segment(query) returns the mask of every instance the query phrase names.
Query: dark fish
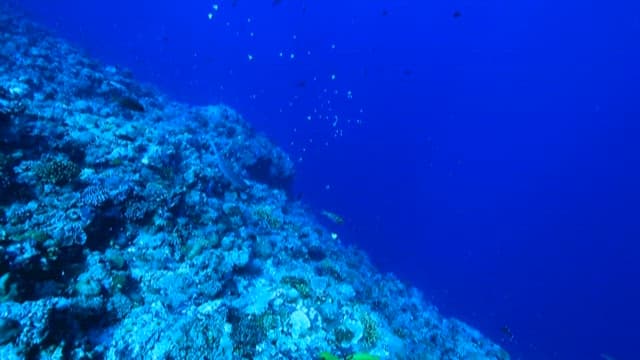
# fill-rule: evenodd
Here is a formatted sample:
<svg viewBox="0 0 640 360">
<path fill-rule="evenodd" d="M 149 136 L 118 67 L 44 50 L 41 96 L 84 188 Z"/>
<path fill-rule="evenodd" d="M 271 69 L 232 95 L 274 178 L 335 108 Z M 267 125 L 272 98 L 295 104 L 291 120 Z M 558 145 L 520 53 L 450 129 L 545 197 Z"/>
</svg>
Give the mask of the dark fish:
<svg viewBox="0 0 640 360">
<path fill-rule="evenodd" d="M 501 328 L 501 330 L 503 334 L 508 340 L 512 341 L 514 338 L 514 336 L 511 330 L 507 325 L 503 325 Z"/>
<path fill-rule="evenodd" d="M 307 81 L 303 79 L 298 81 L 295 84 L 296 87 L 301 88 L 305 88 L 307 84 L 306 82 Z"/>
<path fill-rule="evenodd" d="M 387 16 L 389 15 L 389 11 L 388 9 L 384 9 L 381 11 L 381 15 L 383 16 Z"/>
<path fill-rule="evenodd" d="M 283 1 L 281 0 L 272 0 L 272 6 L 276 6 L 280 4 Z"/>
<path fill-rule="evenodd" d="M 454 19 L 460 18 L 462 15 L 461 11 L 459 10 L 454 10 L 453 14 L 452 15 Z"/>
<path fill-rule="evenodd" d="M 123 108 L 131 111 L 138 112 L 143 112 L 145 111 L 144 107 L 136 98 L 128 96 L 122 96 L 117 99 L 118 104 Z"/>
</svg>

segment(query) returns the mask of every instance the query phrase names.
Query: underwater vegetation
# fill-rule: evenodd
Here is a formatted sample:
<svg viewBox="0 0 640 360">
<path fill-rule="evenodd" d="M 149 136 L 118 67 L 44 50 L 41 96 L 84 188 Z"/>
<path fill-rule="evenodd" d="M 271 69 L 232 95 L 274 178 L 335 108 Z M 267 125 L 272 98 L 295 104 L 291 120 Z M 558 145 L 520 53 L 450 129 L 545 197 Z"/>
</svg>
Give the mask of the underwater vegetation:
<svg viewBox="0 0 640 360">
<path fill-rule="evenodd" d="M 224 105 L 194 107 L 174 102 L 150 87 L 141 85 L 122 69 L 97 63 L 27 20 L 1 10 L 0 25 L 0 180 L 0 359 L 98 358 L 227 359 L 313 358 L 363 360 L 390 359 L 509 359 L 505 351 L 459 320 L 445 318 L 417 292 L 392 276 L 378 272 L 360 250 L 340 244 L 301 204 L 290 199 L 289 188 L 296 171 L 287 154 L 253 130 L 240 114 Z M 328 212 L 324 214 L 338 224 L 343 218 Z"/>
</svg>

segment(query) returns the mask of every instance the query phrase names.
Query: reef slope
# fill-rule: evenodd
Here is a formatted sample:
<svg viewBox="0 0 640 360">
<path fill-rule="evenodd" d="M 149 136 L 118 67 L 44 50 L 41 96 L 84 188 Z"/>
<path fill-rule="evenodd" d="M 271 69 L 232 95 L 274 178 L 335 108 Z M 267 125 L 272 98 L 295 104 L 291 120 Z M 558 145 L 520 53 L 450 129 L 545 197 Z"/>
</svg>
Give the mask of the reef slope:
<svg viewBox="0 0 640 360">
<path fill-rule="evenodd" d="M 0 359 L 146 359 L 286 359 L 343 358 L 353 354 L 360 359 L 508 359 L 507 352 L 458 320 L 444 318 L 413 289 L 373 268 L 360 250 L 344 246 L 320 225 L 309 210 L 286 195 L 295 171 L 287 154 L 253 131 L 237 112 L 224 106 L 192 107 L 172 101 L 154 89 L 137 83 L 126 71 L 91 60 L 76 49 L 23 18 L 2 10 L 0 17 Z"/>
</svg>

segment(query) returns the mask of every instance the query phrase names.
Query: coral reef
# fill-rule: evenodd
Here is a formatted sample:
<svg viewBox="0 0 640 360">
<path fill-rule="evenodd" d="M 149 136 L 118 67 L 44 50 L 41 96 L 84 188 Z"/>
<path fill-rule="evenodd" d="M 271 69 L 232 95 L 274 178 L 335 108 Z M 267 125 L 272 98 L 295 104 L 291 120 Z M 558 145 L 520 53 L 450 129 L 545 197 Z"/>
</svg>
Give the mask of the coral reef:
<svg viewBox="0 0 640 360">
<path fill-rule="evenodd" d="M 306 208 L 287 196 L 294 173 L 293 164 L 284 152 L 253 131 L 238 113 L 222 105 L 193 107 L 171 101 L 152 88 L 135 82 L 125 70 L 97 63 L 25 19 L 2 9 L 0 16 L 0 252 L 0 358 L 135 359 L 312 359 L 323 353 L 330 358 L 391 359 L 508 359 L 508 353 L 463 323 L 443 317 L 418 294 L 392 276 L 378 273 L 360 250 L 344 246 L 314 220 Z"/>
</svg>

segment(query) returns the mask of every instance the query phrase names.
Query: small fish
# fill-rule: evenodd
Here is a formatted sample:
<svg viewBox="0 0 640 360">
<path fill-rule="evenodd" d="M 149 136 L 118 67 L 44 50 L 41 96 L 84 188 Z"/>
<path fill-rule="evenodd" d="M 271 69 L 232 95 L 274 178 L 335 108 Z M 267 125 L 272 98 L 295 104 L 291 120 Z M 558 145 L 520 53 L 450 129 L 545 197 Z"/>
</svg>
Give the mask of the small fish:
<svg viewBox="0 0 640 360">
<path fill-rule="evenodd" d="M 218 167 L 225 178 L 230 182 L 232 186 L 239 188 L 247 188 L 248 184 L 245 179 L 244 179 L 232 169 L 230 162 L 219 152 L 217 147 L 214 143 L 210 143 L 214 153 L 217 158 L 217 163 Z"/>
<path fill-rule="evenodd" d="M 349 360 L 379 360 L 381 359 L 377 356 L 366 353 L 353 353 L 355 354 L 348 355 L 346 359 Z"/>
<path fill-rule="evenodd" d="M 501 327 L 501 331 L 504 335 L 509 341 L 513 341 L 514 337 L 514 336 L 511 330 L 507 325 L 504 325 Z"/>
<path fill-rule="evenodd" d="M 453 14 L 452 15 L 454 19 L 460 18 L 462 15 L 461 11 L 459 10 L 454 10 Z"/>
<path fill-rule="evenodd" d="M 329 219 L 330 220 L 337 224 L 343 224 L 344 222 L 344 218 L 332 212 L 326 210 L 322 210 L 321 213 L 323 215 Z"/>
<path fill-rule="evenodd" d="M 389 15 L 389 11 L 388 9 L 384 9 L 381 11 L 381 15 L 383 16 L 387 16 Z"/>
<path fill-rule="evenodd" d="M 306 82 L 307 81 L 303 79 L 298 81 L 295 84 L 296 87 L 301 88 L 305 88 L 307 84 Z"/>
<path fill-rule="evenodd" d="M 117 100 L 118 104 L 123 108 L 134 112 L 144 112 L 145 110 L 144 106 L 139 102 L 136 98 L 128 96 L 120 96 Z"/>
<path fill-rule="evenodd" d="M 283 1 L 281 0 L 272 0 L 272 6 L 276 6 L 280 4 Z"/>
</svg>

